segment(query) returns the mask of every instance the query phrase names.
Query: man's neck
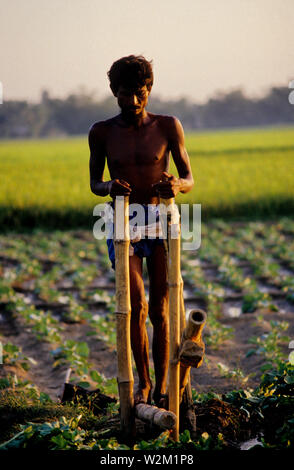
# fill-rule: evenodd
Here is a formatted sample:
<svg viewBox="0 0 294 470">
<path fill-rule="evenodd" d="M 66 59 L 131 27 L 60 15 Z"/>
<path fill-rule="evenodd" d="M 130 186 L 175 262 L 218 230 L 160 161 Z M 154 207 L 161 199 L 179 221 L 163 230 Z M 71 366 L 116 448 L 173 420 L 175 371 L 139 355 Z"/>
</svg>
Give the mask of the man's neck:
<svg viewBox="0 0 294 470">
<path fill-rule="evenodd" d="M 133 115 L 121 113 L 120 116 L 123 122 L 128 126 L 133 126 L 136 128 L 138 128 L 144 125 L 148 119 L 148 115 L 145 109 L 143 109 L 142 113 L 141 113 L 137 115 L 135 114 Z"/>
</svg>

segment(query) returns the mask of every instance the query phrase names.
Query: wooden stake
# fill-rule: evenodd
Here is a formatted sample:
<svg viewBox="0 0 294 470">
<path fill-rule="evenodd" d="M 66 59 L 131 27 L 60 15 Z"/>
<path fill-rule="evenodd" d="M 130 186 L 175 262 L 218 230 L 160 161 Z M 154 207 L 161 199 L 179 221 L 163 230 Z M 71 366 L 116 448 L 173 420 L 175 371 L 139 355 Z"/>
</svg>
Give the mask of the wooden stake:
<svg viewBox="0 0 294 470">
<path fill-rule="evenodd" d="M 169 410 L 175 414 L 176 418 L 176 425 L 172 431 L 171 436 L 175 441 L 179 441 L 179 373 L 180 369 L 178 359 L 178 354 L 180 342 L 180 256 L 180 235 L 178 213 L 174 204 L 174 199 L 165 199 L 161 198 L 160 203 L 165 205 L 168 210 L 167 225 L 168 247 L 168 255 L 167 259 L 168 271 L 169 301 L 169 336 L 170 340 L 169 355 L 169 383 L 168 387 L 169 403 Z"/>
<path fill-rule="evenodd" d="M 117 379 L 120 399 L 120 425 L 123 436 L 127 439 L 132 438 L 135 434 L 135 416 L 133 392 L 133 385 L 134 381 L 133 376 L 131 357 L 130 326 L 131 309 L 130 296 L 129 271 L 129 247 L 130 243 L 129 228 L 129 215 L 128 210 L 129 202 L 128 197 L 119 196 L 115 198 L 114 225 L 115 268 L 116 304 L 116 323 L 117 345 L 118 375 Z"/>
</svg>

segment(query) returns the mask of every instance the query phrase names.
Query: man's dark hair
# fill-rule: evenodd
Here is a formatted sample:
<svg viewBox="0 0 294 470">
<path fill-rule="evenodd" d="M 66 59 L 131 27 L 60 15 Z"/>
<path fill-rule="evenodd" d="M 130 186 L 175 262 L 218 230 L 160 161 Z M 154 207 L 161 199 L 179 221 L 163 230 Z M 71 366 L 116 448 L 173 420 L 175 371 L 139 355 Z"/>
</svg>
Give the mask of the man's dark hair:
<svg viewBox="0 0 294 470">
<path fill-rule="evenodd" d="M 148 90 L 151 90 L 153 83 L 152 61 L 148 61 L 142 56 L 129 55 L 114 62 L 107 74 L 110 81 L 110 86 L 113 93 L 116 94 L 120 86 L 133 89 L 146 85 Z"/>
</svg>

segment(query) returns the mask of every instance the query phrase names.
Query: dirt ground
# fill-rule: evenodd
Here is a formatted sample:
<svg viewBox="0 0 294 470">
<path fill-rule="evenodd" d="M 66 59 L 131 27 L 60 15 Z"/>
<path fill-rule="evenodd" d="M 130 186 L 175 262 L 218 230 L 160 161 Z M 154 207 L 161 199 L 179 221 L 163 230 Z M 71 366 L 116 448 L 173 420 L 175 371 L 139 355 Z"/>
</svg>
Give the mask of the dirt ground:
<svg viewBox="0 0 294 470">
<path fill-rule="evenodd" d="M 260 309 L 252 313 L 241 314 L 238 318 L 230 318 L 225 313 L 230 306 L 240 306 L 240 299 L 226 298 L 223 307 L 223 317 L 219 320 L 222 324 L 234 328 L 234 336 L 216 347 L 206 345 L 205 361 L 199 369 L 191 369 L 191 380 L 192 386 L 198 392 L 213 392 L 222 394 L 232 390 L 246 388 L 253 388 L 258 385 L 261 374 L 260 368 L 265 361 L 264 357 L 256 354 L 246 357 L 246 353 L 254 346 L 247 341 L 252 337 L 259 336 L 270 331 L 270 320 L 286 321 L 290 324 L 286 333 L 290 338 L 294 338 L 294 307 L 281 296 L 276 299 L 280 307 L 278 312 Z M 66 367 L 52 369 L 52 351 L 57 345 L 38 340 L 20 316 L 13 316 L 5 310 L 5 304 L 0 307 L 0 331 L 2 342 L 10 342 L 21 347 L 24 354 L 36 360 L 37 364 L 31 366 L 27 372 L 17 369 L 17 376 L 28 379 L 55 400 L 59 398 L 66 372 Z M 90 349 L 90 355 L 89 359 L 95 369 L 102 373 L 108 378 L 116 377 L 116 353 L 115 346 L 111 346 L 94 336 L 86 335 L 92 330 L 86 322 L 78 323 L 68 323 L 63 321 L 60 313 L 64 308 L 47 305 L 51 312 L 58 318 L 63 329 L 62 334 L 64 340 L 71 339 L 78 341 L 86 341 Z M 199 308 L 207 309 L 202 300 L 193 297 L 187 287 L 184 292 L 186 312 L 189 313 L 190 309 Z M 242 378 L 234 377 L 230 378 L 223 376 L 217 364 L 225 365 L 231 370 L 238 368 L 244 373 Z M 114 293 L 114 285 L 106 279 L 102 282 L 101 277 L 96 284 L 107 289 L 110 294 Z M 89 305 L 87 309 L 95 314 L 105 315 L 105 308 L 101 305 Z M 153 369 L 152 352 L 152 328 L 148 322 L 148 331 L 150 350 L 150 365 Z M 5 365 L 0 368 L 1 375 L 16 371 L 14 366 Z M 204 343 L 209 334 L 209 327 L 205 326 L 204 331 Z M 288 345 L 283 345 L 285 355 L 288 351 Z M 261 314 L 265 320 L 261 323 L 258 318 Z M 37 307 L 42 306 L 39 301 L 34 301 Z M 26 289 L 26 295 L 30 295 L 30 290 Z M 137 375 L 135 370 L 134 375 L 136 384 Z M 148 293 L 148 284 L 145 289 Z"/>
</svg>

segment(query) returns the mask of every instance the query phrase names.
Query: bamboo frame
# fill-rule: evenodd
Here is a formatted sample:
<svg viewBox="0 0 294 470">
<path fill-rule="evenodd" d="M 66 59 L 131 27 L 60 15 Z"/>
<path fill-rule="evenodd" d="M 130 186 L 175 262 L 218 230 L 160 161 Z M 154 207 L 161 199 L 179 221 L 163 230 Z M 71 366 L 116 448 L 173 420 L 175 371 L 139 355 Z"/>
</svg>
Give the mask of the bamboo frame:
<svg viewBox="0 0 294 470">
<path fill-rule="evenodd" d="M 130 296 L 129 269 L 129 247 L 130 243 L 129 228 L 129 210 L 128 212 L 129 201 L 128 197 L 119 197 L 115 197 L 114 224 L 115 269 L 116 305 L 116 324 L 117 358 L 118 374 L 117 378 L 120 401 L 120 426 L 122 434 L 127 439 L 132 438 L 135 434 L 135 416 L 133 390 L 134 381 L 132 368 L 131 353 L 130 330 L 131 307 Z"/>
<path fill-rule="evenodd" d="M 167 213 L 167 243 L 168 247 L 167 260 L 167 268 L 169 292 L 169 336 L 170 340 L 169 353 L 169 381 L 168 386 L 169 406 L 169 410 L 175 414 L 176 418 L 176 423 L 171 433 L 171 437 L 177 442 L 179 439 L 179 391 L 180 369 L 180 365 L 178 361 L 178 354 L 180 343 L 180 286 L 181 282 L 180 271 L 180 236 L 179 223 L 176 219 L 176 213 L 174 207 L 174 198 L 166 199 L 160 198 L 160 203 L 170 209 Z"/>
</svg>

